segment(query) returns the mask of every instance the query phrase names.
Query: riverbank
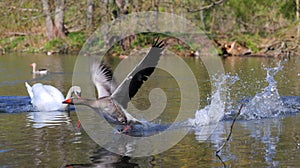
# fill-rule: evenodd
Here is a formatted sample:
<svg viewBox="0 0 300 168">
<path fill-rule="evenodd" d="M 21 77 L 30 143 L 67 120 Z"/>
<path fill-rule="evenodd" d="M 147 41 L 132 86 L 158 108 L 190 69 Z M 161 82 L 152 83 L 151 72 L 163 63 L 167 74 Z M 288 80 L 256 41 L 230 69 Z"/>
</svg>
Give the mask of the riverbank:
<svg viewBox="0 0 300 168">
<path fill-rule="evenodd" d="M 273 35 L 272 37 L 261 37 L 257 35 L 244 34 L 234 35 L 211 35 L 211 40 L 212 42 L 218 50 L 220 56 L 242 56 L 281 57 L 298 56 L 300 55 L 299 42 L 299 37 L 294 36 L 296 29 L 292 27 L 286 30 Z M 88 37 L 84 32 L 74 32 L 67 34 L 65 39 L 58 38 L 48 41 L 41 31 L 40 33 L 33 35 L 15 34 L 4 36 L 0 40 L 0 53 L 4 54 L 7 52 L 43 53 L 50 55 L 57 53 L 62 54 L 78 54 Z M 127 37 L 122 41 L 115 44 L 111 50 L 111 55 L 127 56 L 131 50 L 144 47 L 149 44 L 151 35 L 134 35 L 129 41 Z M 185 44 L 173 38 L 173 40 L 168 40 L 168 44 L 173 52 L 183 57 L 190 56 L 196 56 L 195 51 Z"/>
<path fill-rule="evenodd" d="M 224 57 L 231 56 L 269 57 L 283 58 L 293 56 L 300 56 L 299 42 L 300 43 L 299 37 L 295 36 L 297 34 L 297 30 L 296 26 L 291 26 L 269 36 L 263 36 L 256 34 L 232 34 L 228 35 L 222 34 L 208 34 L 209 37 L 212 43 L 218 51 L 219 55 Z M 40 28 L 41 31 L 37 31 L 33 34 L 19 33 L 11 34 L 11 33 L 1 37 L 0 42 L 0 53 L 4 54 L 8 52 L 44 53 L 48 55 L 57 54 L 78 54 L 84 44 L 90 35 L 84 32 L 85 31 L 71 32 L 67 33 L 65 39 L 55 38 L 51 40 L 47 40 L 47 39 Z M 126 58 L 132 50 L 142 48 L 150 44 L 155 35 L 152 33 L 139 34 L 127 37 L 118 42 L 115 42 L 109 53 L 113 56 L 118 56 Z M 161 34 L 162 38 L 167 39 L 168 47 L 173 52 L 182 57 L 197 56 L 197 48 L 192 49 L 192 48 L 178 39 Z M 99 42 L 99 44 L 104 44 L 104 42 Z"/>
</svg>

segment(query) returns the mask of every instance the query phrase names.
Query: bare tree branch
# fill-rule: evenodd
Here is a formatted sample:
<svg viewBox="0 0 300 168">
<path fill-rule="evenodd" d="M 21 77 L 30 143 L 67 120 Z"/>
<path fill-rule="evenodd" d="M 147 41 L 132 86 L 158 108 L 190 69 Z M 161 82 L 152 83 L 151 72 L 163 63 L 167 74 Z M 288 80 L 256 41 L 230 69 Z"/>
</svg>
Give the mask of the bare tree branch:
<svg viewBox="0 0 300 168">
<path fill-rule="evenodd" d="M 238 116 L 240 115 L 242 107 L 243 107 L 243 103 L 240 107 L 239 111 L 238 112 L 235 116 L 231 125 L 229 134 L 228 135 L 226 140 L 222 145 L 222 147 L 221 145 L 217 151 L 216 152 L 217 157 L 219 153 L 224 147 L 230 139 L 232 132 L 234 124 Z"/>
<path fill-rule="evenodd" d="M 39 9 L 25 8 L 21 8 L 14 6 L 10 6 L 0 5 L 1 8 L 5 8 L 13 10 L 18 10 L 24 12 L 28 11 L 29 12 L 40 12 L 40 10 Z"/>
<path fill-rule="evenodd" d="M 243 107 L 243 103 L 240 107 L 239 111 L 238 112 L 235 116 L 231 125 L 230 130 L 230 131 L 225 142 L 220 146 L 216 152 L 216 154 L 217 158 L 221 161 L 224 167 L 226 167 L 226 165 L 220 156 L 219 153 L 224 147 L 227 143 L 229 140 L 231 136 L 234 124 L 238 116 L 240 115 L 242 107 Z"/>
<path fill-rule="evenodd" d="M 93 20 L 94 4 L 93 0 L 87 0 L 86 3 L 87 3 L 86 14 L 86 28 L 89 29 L 92 27 Z"/>
<path fill-rule="evenodd" d="M 221 4 L 227 0 L 220 0 L 218 1 L 214 1 L 210 4 L 206 6 L 202 7 L 198 9 L 193 9 L 187 8 L 187 12 L 193 13 L 208 9 L 220 4 Z"/>
</svg>

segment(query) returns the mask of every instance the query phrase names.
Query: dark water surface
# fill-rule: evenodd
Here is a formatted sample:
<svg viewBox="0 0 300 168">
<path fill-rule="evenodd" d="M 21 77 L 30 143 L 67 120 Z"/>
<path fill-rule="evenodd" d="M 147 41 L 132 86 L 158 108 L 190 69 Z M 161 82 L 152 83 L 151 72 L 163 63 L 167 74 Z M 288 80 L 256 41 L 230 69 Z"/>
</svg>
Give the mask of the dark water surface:
<svg viewBox="0 0 300 168">
<path fill-rule="evenodd" d="M 95 143 L 83 130 L 79 131 L 76 127 L 78 119 L 74 111 L 69 114 L 65 112 L 32 112 L 30 108 L 29 99 L 24 83 L 26 80 L 31 85 L 38 82 L 55 86 L 65 95 L 72 83 L 72 72 L 76 59 L 76 55 L 56 55 L 52 56 L 29 54 L 10 53 L 0 57 L 0 167 L 62 167 L 68 165 L 75 167 L 208 167 L 223 167 L 221 161 L 215 156 L 215 152 L 226 138 L 231 126 L 231 120 L 227 120 L 220 123 L 212 136 L 205 142 L 198 141 L 197 135 L 192 131 L 177 144 L 165 152 L 152 156 L 135 158 L 128 156 L 121 156 L 110 152 Z M 293 58 L 281 63 L 284 68 L 275 75 L 276 86 L 281 97 L 290 96 L 297 102 L 292 104 L 294 110 L 287 115 L 273 116 L 269 118 L 249 120 L 238 120 L 235 124 L 231 140 L 222 151 L 221 157 L 227 166 L 232 167 L 300 167 L 300 108 L 297 96 L 300 96 L 300 58 Z M 266 71 L 263 67 L 276 67 L 279 60 L 263 58 L 242 58 L 233 57 L 223 60 L 226 72 L 239 76 L 240 80 L 233 84 L 228 99 L 234 107 L 241 99 L 253 97 L 269 85 L 266 80 Z M 146 109 L 149 105 L 146 94 L 147 88 L 156 87 L 163 88 L 167 95 L 168 101 L 165 112 L 152 121 L 165 123 L 172 122 L 176 117 L 180 104 L 180 95 L 176 83 L 163 72 L 156 72 L 153 76 L 141 90 L 133 101 L 137 108 Z M 210 81 L 200 59 L 186 58 L 184 59 L 194 72 L 199 85 L 200 97 L 200 108 L 207 106 L 209 101 L 207 98 L 210 94 Z M 50 70 L 50 74 L 43 76 L 32 76 L 29 64 L 35 61 L 40 68 L 46 68 Z M 121 60 L 113 58 L 110 61 L 114 67 Z"/>
</svg>

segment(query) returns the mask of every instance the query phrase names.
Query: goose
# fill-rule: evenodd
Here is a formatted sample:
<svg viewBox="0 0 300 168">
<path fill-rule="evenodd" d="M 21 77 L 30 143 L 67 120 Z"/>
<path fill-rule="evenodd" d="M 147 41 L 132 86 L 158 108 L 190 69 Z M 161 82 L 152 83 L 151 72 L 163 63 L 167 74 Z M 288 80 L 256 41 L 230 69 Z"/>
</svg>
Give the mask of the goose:
<svg viewBox="0 0 300 168">
<path fill-rule="evenodd" d="M 78 86 L 72 86 L 69 90 L 65 98 L 62 93 L 56 88 L 50 85 L 44 85 L 40 83 L 36 83 L 31 87 L 26 81 L 25 84 L 29 95 L 31 99 L 31 103 L 35 108 L 36 110 L 41 111 L 62 111 L 67 110 L 68 106 L 67 104 L 61 104 L 63 100 L 68 99 L 74 94 L 79 97 L 81 94 L 81 88 Z"/>
<path fill-rule="evenodd" d="M 164 41 L 158 42 L 159 38 L 153 43 L 151 48 L 149 52 L 127 76 L 121 83 L 117 88 L 113 78 L 113 73 L 111 69 L 105 64 L 98 61 L 92 61 L 90 68 L 91 77 L 94 85 L 95 85 L 98 94 L 98 98 L 96 100 L 92 99 L 87 99 L 80 97 L 75 97 L 66 100 L 62 102 L 66 104 L 79 105 L 84 105 L 89 107 L 106 119 L 111 124 L 124 126 L 124 129 L 119 132 L 126 132 L 131 129 L 133 124 L 143 124 L 143 122 L 135 118 L 126 111 L 127 105 L 131 98 L 134 97 L 137 92 L 141 86 L 148 78 L 153 72 L 158 63 L 160 57 L 165 46 Z"/>
<path fill-rule="evenodd" d="M 36 69 L 37 65 L 35 62 L 29 65 L 32 66 L 32 73 L 35 74 L 41 74 L 41 75 L 49 73 L 48 72 L 48 70 L 46 69 L 37 69 L 39 70 Z"/>
</svg>

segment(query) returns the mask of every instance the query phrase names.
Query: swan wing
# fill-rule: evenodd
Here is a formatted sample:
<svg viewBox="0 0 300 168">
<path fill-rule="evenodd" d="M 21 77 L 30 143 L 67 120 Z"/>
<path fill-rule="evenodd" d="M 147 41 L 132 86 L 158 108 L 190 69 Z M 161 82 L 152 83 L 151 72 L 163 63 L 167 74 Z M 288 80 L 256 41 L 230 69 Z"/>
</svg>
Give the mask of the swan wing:
<svg viewBox="0 0 300 168">
<path fill-rule="evenodd" d="M 47 91 L 52 97 L 53 101 L 52 106 L 53 104 L 53 109 L 55 105 L 56 106 L 56 110 L 66 110 L 67 106 L 66 104 L 62 104 L 62 103 L 65 99 L 65 98 L 60 90 L 50 85 L 44 85 L 44 87 Z"/>
<path fill-rule="evenodd" d="M 62 102 L 64 99 L 65 101 L 65 99 L 61 91 L 54 87 L 50 85 L 44 85 L 44 87 L 49 94 L 53 97 L 53 99 L 59 102 Z"/>
<path fill-rule="evenodd" d="M 115 87 L 115 83 L 112 76 L 113 76 L 112 70 L 106 65 L 101 63 L 98 61 L 93 61 L 93 62 L 90 69 L 91 75 L 92 80 L 97 90 L 98 94 L 98 98 L 106 97 L 111 95 Z"/>
<path fill-rule="evenodd" d="M 134 96 L 142 85 L 148 78 L 153 72 L 158 63 L 160 57 L 165 46 L 164 40 L 159 42 L 159 38 L 157 38 L 157 40 L 153 43 L 151 48 L 147 55 L 142 59 L 139 63 L 127 76 L 112 94 L 113 95 L 111 97 L 115 100 L 125 108 L 126 108 L 128 103 L 133 96 L 134 98 Z"/>
</svg>

